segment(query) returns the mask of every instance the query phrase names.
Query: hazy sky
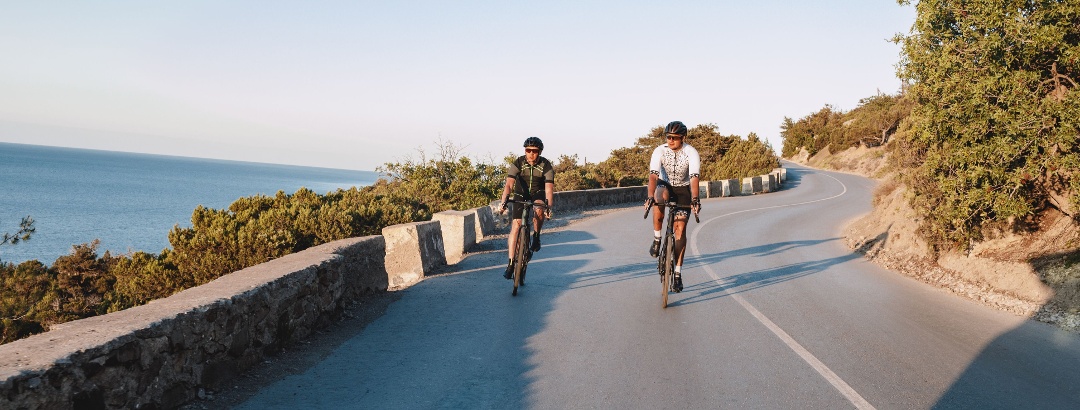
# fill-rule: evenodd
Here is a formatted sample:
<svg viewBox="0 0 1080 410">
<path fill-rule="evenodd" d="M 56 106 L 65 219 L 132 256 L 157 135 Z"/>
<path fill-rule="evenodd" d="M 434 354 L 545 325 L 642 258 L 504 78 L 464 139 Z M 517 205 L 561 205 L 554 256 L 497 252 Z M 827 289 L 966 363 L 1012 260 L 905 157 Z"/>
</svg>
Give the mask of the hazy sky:
<svg viewBox="0 0 1080 410">
<path fill-rule="evenodd" d="M 847 111 L 876 92 L 895 93 L 901 84 L 894 74 L 900 47 L 887 41 L 896 33 L 907 33 L 914 20 L 914 8 L 885 0 L 777 1 L 575 1 L 328 1 L 306 2 L 250 1 L 0 1 L 0 141 L 367 170 L 415 155 L 419 146 L 431 153 L 437 140 L 454 141 L 474 158 L 489 159 L 520 151 L 523 139 L 538 135 L 546 144 L 545 156 L 555 161 L 563 153 L 596 162 L 660 125 L 678 119 L 688 124 L 715 123 L 724 135 L 756 133 L 781 149 L 780 125 L 784 117 L 800 118 L 828 104 Z"/>
</svg>

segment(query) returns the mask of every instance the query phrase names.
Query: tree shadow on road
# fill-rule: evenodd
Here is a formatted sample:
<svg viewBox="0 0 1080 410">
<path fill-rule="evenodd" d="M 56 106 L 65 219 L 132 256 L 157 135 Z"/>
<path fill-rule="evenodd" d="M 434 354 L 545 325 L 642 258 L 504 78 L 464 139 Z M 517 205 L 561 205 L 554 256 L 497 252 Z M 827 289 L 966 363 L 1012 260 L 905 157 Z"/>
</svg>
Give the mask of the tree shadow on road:
<svg viewBox="0 0 1080 410">
<path fill-rule="evenodd" d="M 1027 321 L 1019 326 L 995 338 L 979 353 L 931 408 L 936 409 L 959 409 L 963 408 L 994 409 L 1043 408 L 1052 409 L 1080 408 L 1080 390 L 1076 387 L 1080 376 L 1080 339 L 1075 335 L 1041 322 Z"/>
<path fill-rule="evenodd" d="M 681 294 L 685 297 L 669 304 L 670 307 L 706 301 L 756 289 L 796 279 L 824 271 L 832 267 L 861 257 L 860 254 L 852 252 L 841 256 L 777 266 L 767 267 L 746 272 L 732 274 L 686 287 Z M 735 258 L 746 257 L 762 258 L 772 256 L 798 248 L 814 246 L 824 243 L 839 240 L 839 237 L 819 240 L 788 241 L 737 249 L 714 254 L 687 257 L 684 263 L 684 273 L 689 268 L 701 270 L 708 266 L 710 270 L 720 275 L 731 271 L 730 267 L 725 267 L 725 263 Z"/>
<path fill-rule="evenodd" d="M 683 295 L 693 295 L 670 304 L 670 306 L 676 306 L 690 304 L 750 291 L 800 278 L 822 272 L 832 267 L 862 257 L 856 253 L 841 256 L 762 269 L 721 277 L 719 281 L 714 280 L 691 286 L 683 290 Z"/>
</svg>

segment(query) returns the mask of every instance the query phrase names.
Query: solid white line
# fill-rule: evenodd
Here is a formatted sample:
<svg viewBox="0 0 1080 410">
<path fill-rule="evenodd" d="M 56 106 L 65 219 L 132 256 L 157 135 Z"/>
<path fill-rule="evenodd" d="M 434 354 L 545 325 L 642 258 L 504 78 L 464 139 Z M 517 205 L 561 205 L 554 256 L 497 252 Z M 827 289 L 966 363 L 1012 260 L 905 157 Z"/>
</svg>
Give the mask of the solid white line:
<svg viewBox="0 0 1080 410">
<path fill-rule="evenodd" d="M 731 293 L 727 288 L 722 288 L 725 293 L 736 301 L 749 313 L 774 334 L 853 404 L 858 410 L 871 410 L 876 409 L 848 384 L 771 320 L 738 294 Z M 733 212 L 711 218 L 700 224 L 691 232 L 690 244 L 695 255 L 700 255 L 697 244 L 697 233 L 701 231 L 704 225 L 721 218 L 745 212 L 802 205 L 838 198 L 847 192 L 847 186 L 833 176 L 822 174 L 837 181 L 843 188 L 842 193 L 827 198 L 797 203 L 757 208 Z M 704 265 L 706 271 L 717 283 L 721 280 L 709 265 Z"/>
</svg>

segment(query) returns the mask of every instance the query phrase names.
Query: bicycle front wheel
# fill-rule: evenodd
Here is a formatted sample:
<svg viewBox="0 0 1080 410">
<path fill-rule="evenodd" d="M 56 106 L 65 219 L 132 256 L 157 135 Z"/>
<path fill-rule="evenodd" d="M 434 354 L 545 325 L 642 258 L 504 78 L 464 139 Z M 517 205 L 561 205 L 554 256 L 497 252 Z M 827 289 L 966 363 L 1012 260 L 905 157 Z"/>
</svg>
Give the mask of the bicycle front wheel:
<svg viewBox="0 0 1080 410">
<path fill-rule="evenodd" d="M 516 296 L 519 288 L 523 282 L 524 277 L 527 264 L 527 250 L 530 245 L 528 241 L 527 225 L 526 227 L 524 223 L 519 230 L 516 243 L 514 272 L 513 289 L 512 295 Z"/>
<path fill-rule="evenodd" d="M 669 234 L 665 241 L 664 248 L 663 263 L 664 267 L 663 296 L 663 307 L 666 308 L 668 304 L 668 296 L 672 288 L 672 283 L 674 276 L 675 255 L 674 248 L 674 239 L 673 235 Z"/>
</svg>

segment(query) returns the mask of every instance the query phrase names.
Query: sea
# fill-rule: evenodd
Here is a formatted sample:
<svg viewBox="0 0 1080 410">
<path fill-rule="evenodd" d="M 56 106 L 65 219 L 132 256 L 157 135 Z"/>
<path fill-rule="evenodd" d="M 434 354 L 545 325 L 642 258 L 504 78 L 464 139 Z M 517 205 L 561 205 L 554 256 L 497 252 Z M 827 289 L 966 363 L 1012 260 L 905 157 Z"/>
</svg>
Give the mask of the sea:
<svg viewBox="0 0 1080 410">
<path fill-rule="evenodd" d="M 158 253 L 169 247 L 168 232 L 175 226 L 190 227 L 192 211 L 199 205 L 222 210 L 239 198 L 259 194 L 274 196 L 279 190 L 291 194 L 303 186 L 321 194 L 337 190 L 372 185 L 379 176 L 375 171 L 348 170 L 132 153 L 7 143 L 0 143 L 0 233 L 16 233 L 23 217 L 30 216 L 36 229 L 29 240 L 0 246 L 0 262 L 16 264 L 35 259 L 50 266 L 60 256 L 70 253 L 74 245 L 100 240 L 98 253 L 124 254 L 135 251 Z"/>
</svg>

